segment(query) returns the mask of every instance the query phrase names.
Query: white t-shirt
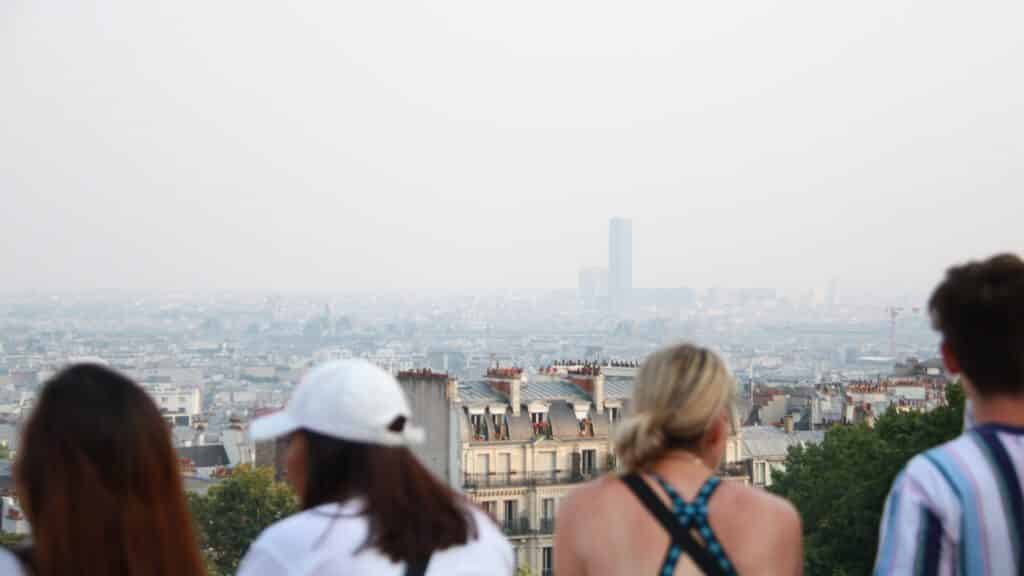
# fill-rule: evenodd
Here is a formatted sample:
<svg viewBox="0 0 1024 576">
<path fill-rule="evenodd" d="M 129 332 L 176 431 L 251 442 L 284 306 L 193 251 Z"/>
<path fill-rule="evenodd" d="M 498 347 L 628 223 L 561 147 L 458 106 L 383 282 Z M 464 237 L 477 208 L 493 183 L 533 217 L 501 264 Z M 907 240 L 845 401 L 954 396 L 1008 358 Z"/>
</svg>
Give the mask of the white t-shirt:
<svg viewBox="0 0 1024 576">
<path fill-rule="evenodd" d="M 374 549 L 360 549 L 366 541 L 368 530 L 367 518 L 358 515 L 359 504 L 353 500 L 344 504 L 326 504 L 288 517 L 267 528 L 250 547 L 239 568 L 238 576 L 326 576 L 345 575 L 404 576 L 406 568 L 404 564 L 397 564 Z M 491 519 L 479 510 L 471 508 L 477 529 L 477 537 L 466 544 L 437 552 L 431 557 L 426 576 L 512 576 L 514 568 L 514 556 L 511 546 Z"/>
<path fill-rule="evenodd" d="M 22 576 L 24 572 L 18 559 L 12 554 L 0 546 L 0 576 Z"/>
</svg>

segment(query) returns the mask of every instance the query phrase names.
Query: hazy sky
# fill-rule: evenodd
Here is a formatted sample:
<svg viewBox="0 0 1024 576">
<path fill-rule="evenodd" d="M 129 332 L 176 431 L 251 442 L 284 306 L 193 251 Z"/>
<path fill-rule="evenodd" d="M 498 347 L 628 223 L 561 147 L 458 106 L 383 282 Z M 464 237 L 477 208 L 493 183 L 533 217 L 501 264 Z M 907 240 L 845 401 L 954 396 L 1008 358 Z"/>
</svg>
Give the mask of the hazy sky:
<svg viewBox="0 0 1024 576">
<path fill-rule="evenodd" d="M 143 0 L 67 1 L 3 0 L 0 14 L 0 290 L 101 288 L 314 289 L 553 287 L 574 287 L 578 267 L 606 264 L 608 217 L 633 217 L 635 285 L 820 287 L 836 275 L 845 287 L 899 291 L 928 289 L 949 262 L 1024 246 L 1024 36 L 1024 3 L 884 0 L 863 2 L 790 1 L 678 2 L 517 1 L 403 2 Z"/>
</svg>

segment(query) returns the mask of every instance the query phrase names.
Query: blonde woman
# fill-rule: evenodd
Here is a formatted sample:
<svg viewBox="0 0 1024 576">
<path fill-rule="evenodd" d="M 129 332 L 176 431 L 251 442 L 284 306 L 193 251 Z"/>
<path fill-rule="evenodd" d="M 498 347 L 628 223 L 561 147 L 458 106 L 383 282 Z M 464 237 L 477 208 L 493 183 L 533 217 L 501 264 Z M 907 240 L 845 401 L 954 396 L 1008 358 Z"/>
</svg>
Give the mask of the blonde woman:
<svg viewBox="0 0 1024 576">
<path fill-rule="evenodd" d="M 555 542 L 555 573 L 559 576 L 603 575 L 762 574 L 802 574 L 801 524 L 797 512 L 788 502 L 763 491 L 737 483 L 720 481 L 715 472 L 723 457 L 732 425 L 735 383 L 721 359 L 714 352 L 692 345 L 677 345 L 654 353 L 641 365 L 635 385 L 631 416 L 619 426 L 615 449 L 624 469 L 624 475 L 607 477 L 575 490 L 559 510 Z"/>
</svg>

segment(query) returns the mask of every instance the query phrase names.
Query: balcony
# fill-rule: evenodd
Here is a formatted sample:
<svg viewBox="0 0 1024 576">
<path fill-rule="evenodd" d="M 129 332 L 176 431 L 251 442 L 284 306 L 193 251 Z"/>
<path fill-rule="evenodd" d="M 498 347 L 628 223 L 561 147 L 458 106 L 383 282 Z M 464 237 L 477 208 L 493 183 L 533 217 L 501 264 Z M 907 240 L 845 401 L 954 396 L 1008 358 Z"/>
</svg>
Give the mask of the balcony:
<svg viewBox="0 0 1024 576">
<path fill-rule="evenodd" d="M 519 518 L 507 519 L 503 522 L 502 527 L 503 532 L 508 536 L 512 537 L 517 536 L 527 536 L 533 533 L 530 526 L 529 519 L 524 516 Z"/>
<path fill-rule="evenodd" d="M 733 480 L 745 480 L 749 481 L 750 477 L 749 471 L 745 463 L 741 462 L 736 462 L 732 463 L 724 464 L 719 467 L 718 475 L 723 478 Z"/>
<path fill-rule="evenodd" d="M 579 483 L 592 480 L 604 475 L 608 471 L 601 468 L 589 471 L 578 470 L 572 471 L 556 471 L 524 473 L 465 474 L 464 477 L 463 488 L 469 490 L 504 487 L 524 487 Z"/>
<path fill-rule="evenodd" d="M 538 533 L 543 534 L 554 534 L 555 519 L 552 517 L 548 518 L 541 518 Z"/>
</svg>

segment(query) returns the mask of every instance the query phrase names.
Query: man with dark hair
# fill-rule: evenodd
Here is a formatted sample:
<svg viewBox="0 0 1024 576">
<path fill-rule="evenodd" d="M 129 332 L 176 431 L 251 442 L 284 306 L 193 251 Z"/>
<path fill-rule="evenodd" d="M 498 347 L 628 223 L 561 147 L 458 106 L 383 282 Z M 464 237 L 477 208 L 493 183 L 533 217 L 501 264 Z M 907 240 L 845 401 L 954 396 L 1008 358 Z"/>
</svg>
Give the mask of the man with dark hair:
<svg viewBox="0 0 1024 576">
<path fill-rule="evenodd" d="M 1024 357 L 1024 260 L 1008 254 L 951 268 L 928 302 L 934 325 L 942 335 L 941 354 L 949 372 L 959 374 L 973 412 L 974 424 L 957 439 L 912 458 L 893 483 L 881 525 L 881 536 L 875 569 L 876 574 L 952 574 L 973 575 L 1024 574 Z"/>
</svg>

